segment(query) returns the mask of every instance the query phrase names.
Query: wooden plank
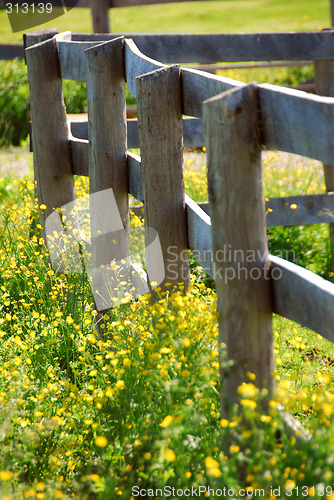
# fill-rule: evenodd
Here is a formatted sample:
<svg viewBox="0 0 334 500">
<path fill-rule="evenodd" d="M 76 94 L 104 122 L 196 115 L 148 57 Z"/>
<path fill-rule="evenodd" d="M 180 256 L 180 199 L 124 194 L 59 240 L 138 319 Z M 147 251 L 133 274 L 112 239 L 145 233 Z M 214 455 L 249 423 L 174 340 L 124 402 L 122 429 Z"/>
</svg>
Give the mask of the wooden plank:
<svg viewBox="0 0 334 500">
<path fill-rule="evenodd" d="M 299 31 L 301 32 L 224 34 L 200 34 L 172 33 L 164 34 L 116 33 L 109 36 L 115 37 L 122 36 L 132 39 L 142 53 L 151 58 L 164 63 L 202 63 L 206 64 L 220 62 L 275 61 L 309 61 L 334 59 L 334 31 Z M 103 40 L 102 36 L 90 34 L 73 33 L 72 40 L 93 41 L 99 39 Z"/>
<path fill-rule="evenodd" d="M 188 242 L 189 249 L 192 251 L 197 261 L 210 276 L 214 277 L 211 226 L 211 219 L 200 206 L 187 195 L 185 195 L 185 199 L 187 212 L 187 220 Z"/>
<path fill-rule="evenodd" d="M 259 86 L 260 105 L 262 110 L 262 138 L 263 144 L 272 149 L 277 149 L 317 159 L 328 163 L 334 154 L 334 138 L 328 141 L 326 131 L 334 126 L 334 116 L 333 112 L 334 100 L 311 96 L 301 91 L 263 84 Z M 232 88 L 244 86 L 241 82 L 189 69 L 183 67 L 182 71 L 183 99 L 183 114 L 201 118 L 203 101 Z M 126 41 L 126 65 L 127 79 L 130 92 L 135 96 L 134 81 L 136 76 L 159 65 L 156 61 L 151 60 L 142 55 L 132 41 Z M 271 119 L 275 115 L 275 120 Z"/>
<path fill-rule="evenodd" d="M 14 44 L 1 44 L 0 47 L 0 59 L 3 60 L 12 60 L 16 58 L 19 59 L 24 59 L 24 48 L 22 44 L 16 43 L 12 43 Z"/>
<path fill-rule="evenodd" d="M 75 138 L 88 140 L 88 119 L 74 120 L 69 119 L 69 127 L 71 131 L 72 134 Z"/>
<path fill-rule="evenodd" d="M 266 227 L 284 226 L 303 225 L 310 225 L 318 223 L 326 223 L 334 221 L 334 192 L 320 195 L 294 196 L 275 198 L 271 198 L 265 202 L 266 214 Z M 210 215 L 210 208 L 208 202 L 198 203 L 201 208 L 206 214 Z"/>
<path fill-rule="evenodd" d="M 201 120 L 190 117 L 183 117 L 183 143 L 185 147 L 203 147 L 204 145 L 203 125 Z M 138 124 L 137 119 L 127 119 L 127 146 L 129 149 L 134 148 L 139 148 Z M 73 120 L 68 122 L 72 133 L 76 138 L 84 139 L 88 139 L 88 120 L 78 120 Z"/>
<path fill-rule="evenodd" d="M 262 144 L 271 149 L 276 149 L 306 156 L 329 164 L 334 155 L 334 138 L 328 136 L 327 131 L 334 127 L 334 99 L 307 94 L 301 91 L 264 84 L 259 86 L 260 105 L 262 112 Z M 183 114 L 202 118 L 202 102 L 214 96 L 231 88 L 245 86 L 240 82 L 183 68 Z"/>
<path fill-rule="evenodd" d="M 128 148 L 139 148 L 139 141 L 138 126 L 138 122 L 136 118 L 132 118 L 134 119 L 128 119 L 127 122 L 127 140 Z"/>
<path fill-rule="evenodd" d="M 256 85 L 251 84 L 210 99 L 203 104 L 204 114 L 203 120 L 207 151 L 208 173 L 208 189 L 211 215 L 214 269 L 218 300 L 219 320 L 219 346 L 223 343 L 227 346 L 227 359 L 233 361 L 233 365 L 226 374 L 226 368 L 221 365 L 221 401 L 222 415 L 229 415 L 235 402 L 240 400 L 238 389 L 240 384 L 247 381 L 247 371 L 253 372 L 256 376 L 255 384 L 259 387 L 265 387 L 270 393 L 274 385 L 274 362 L 272 324 L 272 311 L 268 252 L 265 221 L 264 199 L 262 189 L 261 146 L 259 128 L 258 98 Z"/>
<path fill-rule="evenodd" d="M 315 74 L 316 92 L 321 95 L 334 97 L 334 61 L 315 61 Z M 330 163 L 323 163 L 326 190 L 328 192 L 334 191 L 334 172 L 333 161 Z M 331 249 L 331 266 L 333 272 L 334 270 L 334 224 L 329 224 L 329 228 Z M 332 9 L 330 15 L 334 15 Z"/>
<path fill-rule="evenodd" d="M 203 147 L 205 143 L 204 139 L 204 135 L 203 126 L 202 120 L 196 118 L 190 117 L 183 117 L 183 143 L 185 147 Z"/>
<path fill-rule="evenodd" d="M 81 81 L 86 81 L 86 69 L 85 50 L 100 44 L 102 42 L 82 42 L 62 41 L 58 41 L 58 49 L 60 65 L 60 69 L 62 78 L 67 79 Z"/>
<path fill-rule="evenodd" d="M 129 39 L 125 39 L 125 60 L 126 76 L 126 80 L 130 93 L 135 97 L 137 97 L 136 77 L 141 75 L 155 70 L 160 68 L 164 68 L 165 66 L 159 62 L 153 60 L 141 53 L 133 41 Z"/>
<path fill-rule="evenodd" d="M 235 80 L 207 74 L 208 73 L 182 68 L 182 72 L 183 114 L 199 118 L 202 118 L 202 102 L 208 98 L 235 87 L 243 86 L 244 84 Z M 125 39 L 126 49 L 125 48 L 126 66 L 126 79 L 130 93 L 136 98 L 137 92 L 135 82 L 137 76 L 161 68 L 166 67 L 159 62 L 151 59 L 142 54 L 132 39 Z"/>
<path fill-rule="evenodd" d="M 138 125 L 136 117 L 135 119 L 127 119 L 127 145 L 128 149 L 139 148 L 139 144 Z M 84 119 L 85 120 L 73 120 L 69 122 L 69 124 L 72 134 L 77 138 L 84 139 L 88 139 L 88 120 Z"/>
<path fill-rule="evenodd" d="M 172 66 L 137 77 L 138 106 L 138 122 L 142 163 L 141 163 L 143 179 L 145 220 L 147 226 L 156 230 L 159 236 L 165 271 L 165 277 L 161 285 L 163 291 L 177 287 L 181 283 L 184 290 L 189 286 L 190 278 L 187 245 L 187 236 L 184 191 L 183 162 L 181 84 L 181 72 L 179 66 Z M 150 255 L 146 253 L 146 264 L 149 276 L 156 264 L 150 260 Z"/>
<path fill-rule="evenodd" d="M 320 223 L 328 223 L 334 221 L 334 193 L 321 194 L 323 195 L 295 196 L 268 199 L 265 204 L 267 213 L 266 216 L 266 227 L 302 225 L 310 225 Z M 72 154 L 73 170 L 73 174 L 78 175 L 88 176 L 88 141 L 72 138 L 70 142 Z M 127 153 L 129 173 L 129 193 L 143 203 L 143 196 L 140 161 L 140 157 L 132 153 Z M 203 224 L 203 219 L 197 214 L 197 206 L 209 216 L 210 216 L 209 202 L 196 203 L 196 209 L 192 203 L 190 207 L 188 203 L 189 198 L 186 196 L 188 224 L 191 217 L 191 224 L 188 228 L 189 236 L 188 234 L 189 241 L 196 241 L 197 236 L 192 236 L 192 226 L 196 231 L 196 224 Z M 194 252 L 196 248 L 196 243 L 189 243 L 189 248 Z M 203 251 L 209 250 L 209 248 L 204 246 Z M 207 228 L 203 225 L 203 231 L 206 232 Z M 211 225 L 210 217 L 206 221 Z M 291 205 L 296 206 L 298 207 L 291 209 Z M 211 275 L 204 264 L 203 266 L 207 271 Z M 208 267 L 210 270 L 211 263 Z M 200 245 L 204 245 L 203 241 Z"/>
<path fill-rule="evenodd" d="M 299 323 L 304 326 L 313 330 L 332 342 L 334 342 L 334 284 L 303 268 L 278 257 L 270 256 L 271 263 L 271 267 L 273 302 L 273 308 L 274 312 Z"/>
<path fill-rule="evenodd" d="M 265 84 L 259 86 L 259 92 L 262 115 L 262 142 L 268 148 L 281 150 L 310 157 L 329 164 L 334 155 L 334 137 L 328 137 L 327 130 L 334 128 L 334 99 L 310 95 L 300 91 Z M 183 114 L 202 118 L 202 102 L 207 99 L 232 88 L 245 86 L 237 81 L 183 68 L 182 72 L 183 98 Z M 129 89 L 132 94 L 136 96 L 135 83 L 135 78 L 145 72 L 162 66 L 142 55 L 131 41 L 126 40 L 126 70 Z"/>
<path fill-rule="evenodd" d="M 301 91 L 264 84 L 259 86 L 260 105 L 262 117 L 262 143 L 270 149 L 276 149 L 313 158 L 326 163 L 330 163 L 334 156 L 334 137 L 327 132 L 334 127 L 334 98 L 315 96 Z"/>
<path fill-rule="evenodd" d="M 108 12 L 110 6 L 110 2 L 107 0 L 91 0 L 91 12 L 92 16 L 93 26 L 94 33 L 109 33 L 110 31 Z"/>
<path fill-rule="evenodd" d="M 25 49 L 28 70 L 31 113 L 33 132 L 32 136 L 34 155 L 34 171 L 37 184 L 37 196 L 40 204 L 45 204 L 47 208 L 40 211 L 40 218 L 43 228 L 47 218 L 55 209 L 75 200 L 75 193 L 73 180 L 66 113 L 62 90 L 62 84 L 55 38 L 51 39 Z"/>
<path fill-rule="evenodd" d="M 183 113 L 186 115 L 202 118 L 202 103 L 206 100 L 214 96 L 231 89 L 244 86 L 245 84 L 236 80 L 209 74 L 202 71 L 193 70 L 186 68 L 182 68 L 183 102 Z"/>
<path fill-rule="evenodd" d="M 59 40 L 58 47 L 61 72 L 62 77 L 71 80 L 86 81 L 86 71 L 84 51 L 102 43 L 106 39 L 101 35 L 102 41 L 63 41 Z M 126 40 L 126 66 L 127 78 L 132 86 L 130 91 L 134 96 L 136 95 L 135 84 L 135 77 L 142 74 L 164 66 L 164 65 L 147 57 L 139 51 L 135 44 L 130 40 Z M 112 40 L 119 38 L 119 36 L 110 35 L 106 38 Z M 138 66 L 138 71 L 135 70 L 135 66 Z"/>
<path fill-rule="evenodd" d="M 129 193 L 139 201 L 143 203 L 144 201 L 144 196 L 142 175 L 141 166 L 141 159 L 137 154 L 127 152 L 127 156 L 129 176 Z"/>
<path fill-rule="evenodd" d="M 123 258 L 128 265 L 129 253 L 128 171 L 126 157 L 126 118 L 125 113 L 126 105 L 125 94 L 123 41 L 120 37 L 114 41 L 103 43 L 85 51 L 87 67 L 87 92 L 89 139 L 90 214 L 91 218 L 92 262 L 92 287 L 97 309 L 101 311 L 106 310 L 115 305 L 113 299 L 117 299 L 117 287 L 120 281 L 110 267 L 111 262 L 120 263 Z M 119 277 L 123 277 L 127 266 L 119 269 Z"/>
<path fill-rule="evenodd" d="M 23 43 L 25 48 L 27 48 L 38 43 L 40 43 L 47 40 L 51 38 L 59 33 L 57 29 L 45 29 L 41 30 L 37 30 L 23 34 Z"/>
<path fill-rule="evenodd" d="M 195 65 L 190 68 L 193 69 L 207 72 L 214 73 L 218 70 L 227 70 L 231 69 L 235 70 L 244 69 L 265 68 L 280 67 L 292 67 L 309 66 L 313 66 L 314 62 L 303 60 L 305 61 L 286 61 L 270 62 L 262 62 L 242 63 L 234 63 L 228 64 L 224 63 L 220 65 L 216 63 Z"/>
<path fill-rule="evenodd" d="M 201 120 L 195 118 L 189 117 L 183 117 L 183 143 L 184 147 L 204 147 L 204 142 L 203 125 Z M 140 148 L 139 142 L 138 125 L 137 119 L 127 119 L 128 135 L 128 148 Z"/>
<path fill-rule="evenodd" d="M 89 176 L 89 141 L 71 137 L 69 142 L 71 151 L 72 161 L 72 166 L 73 174 L 83 176 Z"/>
<path fill-rule="evenodd" d="M 323 223 L 334 222 L 334 193 L 327 193 L 329 194 L 301 196 L 294 196 L 278 198 L 271 198 L 266 204 L 267 215 L 266 216 L 266 227 L 303 225 L 309 225 L 319 223 Z"/>
<path fill-rule="evenodd" d="M 73 165 L 73 175 L 89 176 L 89 141 L 75 138 L 71 138 L 70 143 Z M 127 155 L 127 161 L 129 184 L 129 194 L 130 194 L 137 199 L 142 202 L 144 201 L 142 182 L 141 163 L 141 158 L 136 154 L 128 152 Z"/>
</svg>

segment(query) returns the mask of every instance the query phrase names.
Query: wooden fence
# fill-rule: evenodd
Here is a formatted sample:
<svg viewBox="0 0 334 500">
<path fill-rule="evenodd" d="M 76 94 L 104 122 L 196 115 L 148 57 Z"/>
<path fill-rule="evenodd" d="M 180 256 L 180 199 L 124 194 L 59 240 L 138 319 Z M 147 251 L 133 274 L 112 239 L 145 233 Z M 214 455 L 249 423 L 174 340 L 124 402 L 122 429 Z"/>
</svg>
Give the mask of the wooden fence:
<svg viewBox="0 0 334 500">
<path fill-rule="evenodd" d="M 258 61 L 283 61 L 288 62 L 304 60 L 315 64 L 315 86 L 318 94 L 334 97 L 334 30 L 325 31 L 284 33 L 233 34 L 215 34 L 209 35 L 187 34 L 150 34 L 124 35 L 125 38 L 130 37 L 142 53 L 151 58 L 166 63 L 213 63 L 219 61 L 233 62 Z M 79 80 L 86 80 L 84 50 L 104 41 L 116 39 L 118 34 L 85 34 L 68 32 L 60 36 L 58 43 L 62 76 Z M 326 205 L 328 198 L 320 196 L 311 200 L 296 200 L 282 199 L 270 200 L 269 208 L 273 209 L 272 215 L 268 219 L 268 225 L 298 224 L 300 220 L 307 220 L 311 223 L 333 221 Z M 186 134 L 184 139 L 187 146 L 202 146 L 204 142 L 201 124 L 191 120 L 185 124 Z M 327 192 L 334 192 L 334 169 L 324 162 L 325 180 Z M 129 147 L 135 147 L 138 143 L 137 122 L 129 123 Z M 49 36 L 47 32 L 43 31 L 33 34 L 26 34 L 25 45 L 28 46 Z M 79 137 L 87 139 L 88 124 L 80 122 L 72 125 L 73 132 L 80 133 Z M 183 71 L 185 78 L 185 85 L 191 85 L 195 78 L 191 68 Z M 334 224 L 330 224 L 330 236 L 332 244 L 332 267 L 334 271 Z M 300 209 L 292 214 L 287 208 L 292 203 L 299 203 Z M 217 87 L 217 77 L 213 76 L 208 79 L 212 88 Z M 324 209 L 319 220 L 320 208 Z M 192 108 L 188 114 L 194 114 Z M 195 126 L 196 133 L 192 132 Z M 54 34 L 54 29 L 50 34 Z"/>
<path fill-rule="evenodd" d="M 42 226 L 53 210 L 75 200 L 73 174 L 89 176 L 91 195 L 112 187 L 125 233 L 129 230 L 128 193 L 143 202 L 145 223 L 158 231 L 165 268 L 165 283 L 189 283 L 189 267 L 185 250 L 192 250 L 201 266 L 215 278 L 220 312 L 220 341 L 227 345 L 228 356 L 235 362 L 229 373 L 222 373 L 222 413 L 229 412 L 226 401 L 232 402 L 238 399 L 237 387 L 246 379 L 246 371 L 254 371 L 258 386 L 272 388 L 274 363 L 271 317 L 273 312 L 298 322 L 334 342 L 334 285 L 291 263 L 268 254 L 265 225 L 304 224 L 334 221 L 334 195 L 329 194 L 271 199 L 266 205 L 273 210 L 266 215 L 261 178 L 261 148 L 268 147 L 314 158 L 329 165 L 333 162 L 334 142 L 331 132 L 334 125 L 334 99 L 268 85 L 250 85 L 175 65 L 168 66 L 144 55 L 132 40 L 120 38 L 102 43 L 78 40 L 78 36 L 66 33 L 34 45 L 34 35 L 27 37 L 26 57 L 29 77 L 33 135 L 34 165 L 39 203 L 48 207 L 40 212 Z M 183 145 L 206 144 L 208 155 L 209 203 L 205 211 L 184 193 L 183 172 Z M 62 92 L 62 78 L 87 81 L 88 122 L 72 124 L 69 132 Z M 230 35 L 231 39 L 239 40 L 231 56 L 239 58 L 252 40 L 259 49 L 259 56 L 282 57 L 288 43 L 287 33 L 281 36 L 267 35 L 267 43 L 262 43 L 260 35 Z M 200 37 L 184 36 L 180 58 L 185 59 L 197 49 L 199 58 L 206 54 L 228 52 L 228 46 L 217 43 L 217 36 L 211 36 L 211 50 L 199 43 Z M 308 43 L 313 58 L 334 59 L 332 45 L 325 43 L 334 33 L 312 33 L 319 43 Z M 138 122 L 125 119 L 125 81 L 138 102 Z M 94 266 L 102 264 L 97 224 L 92 216 L 92 257 Z M 166 35 L 163 61 L 171 56 Z M 126 149 L 140 145 L 141 158 Z M 302 44 L 294 44 L 296 58 L 301 56 Z M 230 279 L 232 273 L 238 272 L 238 266 L 244 269 L 238 279 Z M 112 260 L 111 244 L 106 237 L 108 259 Z M 169 265 L 170 247 L 173 247 L 173 268 Z M 231 253 L 221 259 L 221 254 L 228 247 Z M 304 44 L 310 39 L 304 34 L 299 34 Z M 299 205 L 295 211 L 290 209 L 291 204 Z"/>
</svg>

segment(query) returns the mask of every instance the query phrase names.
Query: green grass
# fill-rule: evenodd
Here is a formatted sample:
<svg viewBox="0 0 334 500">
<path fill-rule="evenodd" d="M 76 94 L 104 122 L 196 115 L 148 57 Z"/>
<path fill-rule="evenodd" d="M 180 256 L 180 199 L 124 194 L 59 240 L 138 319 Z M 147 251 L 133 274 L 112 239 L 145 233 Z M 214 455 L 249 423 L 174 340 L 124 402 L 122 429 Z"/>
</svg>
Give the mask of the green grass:
<svg viewBox="0 0 334 500">
<path fill-rule="evenodd" d="M 24 149 L 0 149 L 0 500 L 45 499 L 131 499 L 133 485 L 149 491 L 163 487 L 192 488 L 263 488 L 268 499 L 272 488 L 281 487 L 281 499 L 302 497 L 333 498 L 334 414 L 334 346 L 312 331 L 278 316 L 273 317 L 277 388 L 265 415 L 261 410 L 266 394 L 257 390 L 253 376 L 240 389 L 243 400 L 241 412 L 220 421 L 216 298 L 215 291 L 206 285 L 208 281 L 192 260 L 193 279 L 188 295 L 165 295 L 153 306 L 147 298 L 116 308 L 105 317 L 101 336 L 95 330 L 96 313 L 88 280 L 84 274 L 61 274 L 52 270 L 43 239 L 31 232 L 32 225 L 38 231 L 38 206 L 35 199 L 30 154 Z M 114 9 L 113 14 L 113 31 L 151 31 L 244 31 L 318 28 L 329 24 L 328 1 L 250 2 L 234 1 L 198 3 L 196 11 L 190 4 L 151 6 L 140 9 Z M 266 152 L 263 156 L 264 193 L 266 197 L 321 193 L 325 191 L 322 166 L 317 162 L 296 156 Z M 327 225 L 268 229 L 270 252 L 284 256 L 332 281 Z M 186 192 L 199 202 L 207 199 L 205 156 L 202 152 L 196 157 L 189 156 L 185 165 Z M 263 70 L 227 73 L 233 78 L 294 84 L 309 76 L 306 68 L 301 76 L 297 70 Z M 277 403 L 284 405 L 312 434 L 312 441 L 296 444 L 296 438 L 285 434 Z M 59 19 L 58 30 L 89 31 L 89 11 L 76 11 Z M 1 37 L 6 41 L 20 41 L 20 35 L 11 35 L 2 11 L 0 15 Z M 12 168 L 22 160 L 29 165 L 27 177 L 19 179 L 8 166 L 10 158 Z M 87 193 L 87 179 L 76 178 L 77 196 Z M 78 100 L 70 87 L 74 107 Z M 132 217 L 132 225 L 140 222 Z"/>
<path fill-rule="evenodd" d="M 143 6 L 112 9 L 110 16 L 111 28 L 113 32 L 197 32 L 201 33 L 220 32 L 243 32 L 300 30 L 321 29 L 330 25 L 330 13 L 328 0 L 279 0 L 222 0 L 218 1 L 188 2 L 172 4 Z M 91 16 L 89 9 L 75 9 L 67 14 L 37 28 L 56 28 L 60 31 L 92 32 Z M 22 33 L 13 34 L 6 13 L 0 10 L 0 43 L 18 42 L 22 41 Z"/>
<path fill-rule="evenodd" d="M 106 316 L 102 335 L 98 336 L 94 327 L 95 312 L 88 280 L 84 274 L 59 274 L 51 269 L 43 239 L 28 232 L 38 216 L 31 173 L 25 179 L 3 176 L 0 180 L 1 219 L 0 252 L 0 498 L 8 500 L 70 498 L 104 499 L 131 498 L 132 487 L 136 485 L 142 489 L 207 487 L 214 488 L 263 488 L 269 498 L 271 487 L 287 488 L 290 498 L 300 498 L 296 489 L 318 487 L 315 498 L 322 498 L 321 487 L 331 488 L 334 480 L 332 458 L 334 451 L 333 433 L 334 395 L 332 389 L 334 374 L 334 346 L 315 333 L 279 316 L 273 318 L 276 364 L 277 391 L 266 414 L 261 413 L 261 402 L 266 395 L 256 389 L 251 373 L 248 382 L 240 388 L 243 403 L 241 415 L 236 413 L 230 420 L 220 420 L 216 298 L 214 290 L 205 286 L 200 276 L 194 277 L 188 296 L 173 294 L 152 305 L 146 298 L 114 309 Z M 268 153 L 263 161 L 266 196 L 324 192 L 323 177 L 318 163 L 298 157 Z M 327 227 L 319 226 L 274 229 L 269 231 L 269 244 L 279 250 L 290 250 L 288 255 L 304 265 L 331 278 L 327 265 L 329 254 Z M 189 156 L 185 168 L 186 191 L 196 199 L 205 199 L 206 185 L 205 154 L 200 154 L 198 159 Z M 312 432 L 312 441 L 296 445 L 295 438 L 285 434 L 281 417 L 276 408 L 278 403 L 283 405 Z M 77 177 L 76 188 L 79 197 L 87 191 L 87 180 Z"/>
</svg>

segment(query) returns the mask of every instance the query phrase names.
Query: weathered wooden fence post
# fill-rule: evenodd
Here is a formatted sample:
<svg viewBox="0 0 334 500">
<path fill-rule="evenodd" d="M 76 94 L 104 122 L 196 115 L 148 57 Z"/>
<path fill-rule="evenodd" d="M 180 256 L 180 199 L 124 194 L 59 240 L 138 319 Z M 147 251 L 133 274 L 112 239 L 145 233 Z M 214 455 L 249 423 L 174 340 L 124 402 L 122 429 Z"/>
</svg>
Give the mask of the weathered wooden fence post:
<svg viewBox="0 0 334 500">
<path fill-rule="evenodd" d="M 215 280 L 219 304 L 219 345 L 226 344 L 228 360 L 233 360 L 233 366 L 226 372 L 221 369 L 221 382 L 222 386 L 221 401 L 222 415 L 228 415 L 232 405 L 238 400 L 238 388 L 242 382 L 250 381 L 245 374 L 249 371 L 256 375 L 255 384 L 259 387 L 264 387 L 271 391 L 274 384 L 273 374 L 274 363 L 272 327 L 272 306 L 269 261 L 266 233 L 264 199 L 262 187 L 260 118 L 256 84 L 251 84 L 244 87 L 224 93 L 204 102 L 203 109 L 204 128 L 208 159 L 208 184 L 212 231 Z"/>
<path fill-rule="evenodd" d="M 110 29 L 108 13 L 109 9 L 109 0 L 91 0 L 91 11 L 92 15 L 93 29 L 94 33 L 109 33 Z"/>
<path fill-rule="evenodd" d="M 44 41 L 51 38 L 59 33 L 59 31 L 55 29 L 45 29 L 41 30 L 36 30 L 32 32 L 24 33 L 23 36 L 23 41 L 24 47 L 25 49 L 31 46 Z"/>
<path fill-rule="evenodd" d="M 109 283 L 110 275 L 105 267 L 114 262 L 129 258 L 129 219 L 128 196 L 128 174 L 126 154 L 127 146 L 124 51 L 124 45 L 122 37 L 86 50 L 87 93 L 89 146 L 90 211 L 91 219 L 93 290 L 99 311 L 108 310 L 112 305 L 112 301 L 115 297 L 117 282 Z"/>
<path fill-rule="evenodd" d="M 176 65 L 158 70 L 137 77 L 138 123 L 142 164 L 144 199 L 144 214 L 146 226 L 155 229 L 158 233 L 162 251 L 165 269 L 165 278 L 162 284 L 162 292 L 167 288 L 163 284 L 171 283 L 170 289 L 178 286 L 181 282 L 187 288 L 189 284 L 189 270 L 184 188 L 183 161 L 183 136 L 182 113 L 181 84 L 181 69 Z"/>
<path fill-rule="evenodd" d="M 334 97 L 334 61 L 314 61 L 315 73 L 315 82 L 317 94 L 330 97 Z M 327 192 L 334 192 L 334 165 L 323 164 L 326 189 Z M 331 249 L 331 269 L 334 270 L 334 223 L 329 223 L 329 230 Z"/>
<path fill-rule="evenodd" d="M 34 155 L 34 163 L 35 179 L 37 179 L 37 194 L 39 205 L 45 204 L 47 209 L 40 209 L 40 220 L 44 229 L 45 221 L 55 208 L 59 208 L 75 199 L 75 194 L 69 143 L 69 135 L 67 123 L 66 112 L 63 96 L 62 85 L 56 40 L 52 37 L 51 39 L 27 48 L 25 52 L 28 69 L 30 96 L 31 116 L 33 125 L 32 134 L 32 140 Z"/>
</svg>

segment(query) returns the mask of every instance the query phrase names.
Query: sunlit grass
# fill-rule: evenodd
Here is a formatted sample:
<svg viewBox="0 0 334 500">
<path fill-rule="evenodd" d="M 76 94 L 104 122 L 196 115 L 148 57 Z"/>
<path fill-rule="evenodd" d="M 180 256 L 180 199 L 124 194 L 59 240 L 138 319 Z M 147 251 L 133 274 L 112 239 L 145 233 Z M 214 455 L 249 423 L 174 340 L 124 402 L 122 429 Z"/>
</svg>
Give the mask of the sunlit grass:
<svg viewBox="0 0 334 500">
<path fill-rule="evenodd" d="M 37 498 L 131 498 L 135 484 L 145 489 L 172 486 L 179 488 L 203 487 L 220 488 L 263 488 L 270 494 L 270 487 L 302 488 L 322 485 L 329 488 L 333 481 L 332 452 L 333 448 L 332 415 L 334 410 L 332 384 L 334 373 L 334 350 L 332 345 L 313 332 L 278 316 L 273 317 L 276 364 L 277 393 L 266 415 L 259 413 L 260 402 L 265 395 L 256 389 L 253 375 L 249 373 L 249 382 L 241 388 L 242 409 L 248 425 L 237 414 L 229 421 L 220 419 L 216 294 L 199 279 L 194 277 L 188 294 L 167 294 L 161 289 L 161 300 L 153 306 L 146 297 L 113 310 L 105 317 L 101 336 L 94 327 L 96 314 L 88 281 L 83 273 L 75 275 L 56 273 L 51 268 L 43 240 L 38 234 L 38 214 L 32 179 L 13 179 L 8 183 L 2 178 L 0 257 L 0 402 L 0 494 L 7 499 Z M 267 152 L 262 155 L 266 197 L 324 192 L 322 167 L 317 162 L 276 152 Z M 293 249 L 299 259 L 325 274 L 328 255 L 327 232 L 315 226 L 309 227 L 272 229 L 268 240 L 272 247 Z M 199 202 L 207 199 L 205 153 L 185 155 L 185 181 L 187 193 Z M 294 438 L 286 436 L 281 418 L 276 408 L 279 401 L 311 431 L 313 439 L 296 447 Z M 88 182 L 87 178 L 76 178 L 77 197 L 87 194 Z M 33 221 L 37 232 L 30 234 Z M 298 497 L 295 489 L 290 497 Z"/>
<path fill-rule="evenodd" d="M 242 409 L 228 420 L 220 418 L 218 342 L 216 295 L 192 260 L 192 283 L 187 295 L 159 290 L 160 300 L 153 305 L 147 296 L 113 309 L 105 316 L 98 335 L 96 328 L 97 317 L 89 282 L 85 273 L 65 274 L 52 270 L 38 221 L 38 203 L 35 199 L 30 157 L 27 152 L 28 176 L 20 179 L 6 168 L 0 178 L 0 390 L 0 498 L 8 500 L 70 498 L 134 498 L 134 485 L 149 492 L 166 486 L 185 489 L 192 487 L 264 489 L 266 498 L 270 498 L 271 488 L 285 488 L 287 498 L 300 498 L 300 492 L 316 498 L 331 498 L 333 481 L 334 346 L 308 329 L 274 314 L 273 323 L 277 388 L 266 413 L 262 413 L 262 400 L 267 397 L 266 391 L 259 391 L 252 373 L 248 374 L 249 380 L 240 389 Z M 262 156 L 264 197 L 325 193 L 323 170 L 319 162 L 284 153 L 265 151 Z M 269 252 L 282 255 L 331 280 L 328 225 L 268 228 Z M 185 152 L 184 171 L 186 193 L 197 201 L 207 201 L 206 154 L 202 152 Z M 280 403 L 312 433 L 312 441 L 295 442 L 298 437 L 286 434 L 281 415 L 277 408 Z M 88 194 L 88 178 L 76 177 L 77 198 Z M 139 219 L 132 216 L 133 226 L 142 224 Z M 228 370 L 228 362 L 222 357 L 222 367 Z M 239 74 L 230 72 L 228 76 L 242 78 Z M 275 79 L 276 71 L 265 77 Z M 255 77 L 249 73 L 244 81 Z M 288 76 L 278 73 L 281 80 Z"/>
<path fill-rule="evenodd" d="M 242 0 L 215 0 L 217 1 L 183 2 L 159 5 L 150 5 L 134 7 L 115 8 L 108 12 L 112 32 L 120 33 L 149 32 L 183 32 L 202 33 L 282 31 L 316 30 L 329 27 L 330 23 L 330 15 L 329 2 L 325 0 L 296 0 L 292 2 L 287 0 L 258 0 L 254 1 Z M 73 8 L 70 12 L 34 29 L 49 28 L 55 28 L 61 31 L 92 32 L 92 23 L 90 9 Z M 12 33 L 10 24 L 5 11 L 0 10 L 0 38 L 2 43 L 22 42 L 22 32 Z"/>
</svg>

